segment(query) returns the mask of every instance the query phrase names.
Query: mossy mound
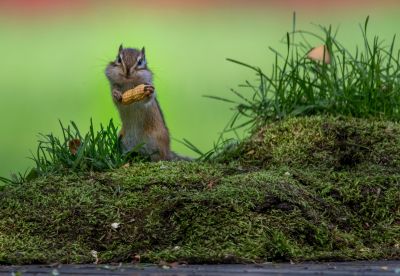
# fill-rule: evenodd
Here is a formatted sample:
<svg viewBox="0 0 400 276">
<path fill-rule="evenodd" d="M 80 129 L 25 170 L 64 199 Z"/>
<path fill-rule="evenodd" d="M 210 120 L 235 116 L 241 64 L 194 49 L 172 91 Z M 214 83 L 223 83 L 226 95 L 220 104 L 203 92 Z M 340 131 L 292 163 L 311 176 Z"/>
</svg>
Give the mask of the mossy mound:
<svg viewBox="0 0 400 276">
<path fill-rule="evenodd" d="M 371 166 L 381 166 L 385 170 L 398 170 L 400 166 L 400 126 L 396 123 L 372 120 L 366 120 L 351 118 L 314 117 L 302 118 L 296 118 L 266 126 L 258 131 L 249 139 L 242 143 L 236 157 L 249 164 L 255 164 L 259 166 L 284 165 L 300 167 L 317 167 L 321 169 L 348 170 L 362 169 Z"/>
<path fill-rule="evenodd" d="M 166 162 L 137 164 L 107 173 L 92 173 L 76 175 L 43 177 L 29 183 L 4 187 L 0 194 L 0 263 L 13 264 L 42 263 L 88 263 L 94 261 L 91 250 L 98 251 L 99 262 L 130 262 L 138 254 L 143 262 L 184 261 L 195 263 L 257 262 L 287 260 L 320 260 L 391 259 L 400 258 L 400 136 L 400 125 L 392 123 L 363 120 L 314 117 L 290 120 L 268 125 L 229 154 L 233 158 L 229 162 L 217 164 L 194 162 Z"/>
</svg>

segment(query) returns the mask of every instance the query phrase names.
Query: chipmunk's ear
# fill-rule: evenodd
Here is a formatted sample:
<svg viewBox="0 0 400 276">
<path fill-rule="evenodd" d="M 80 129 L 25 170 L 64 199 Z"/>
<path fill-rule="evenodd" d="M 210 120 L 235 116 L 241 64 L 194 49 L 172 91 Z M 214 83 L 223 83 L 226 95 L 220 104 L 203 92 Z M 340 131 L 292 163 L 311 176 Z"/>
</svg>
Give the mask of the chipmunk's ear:
<svg viewBox="0 0 400 276">
<path fill-rule="evenodd" d="M 118 64 L 121 64 L 122 62 L 122 53 L 123 47 L 122 43 L 119 47 L 118 54 L 117 54 L 115 62 Z"/>
<path fill-rule="evenodd" d="M 140 52 L 140 55 L 138 56 L 137 63 L 137 67 L 142 68 L 146 67 L 147 63 L 146 57 L 145 54 L 145 48 L 143 47 Z"/>
</svg>

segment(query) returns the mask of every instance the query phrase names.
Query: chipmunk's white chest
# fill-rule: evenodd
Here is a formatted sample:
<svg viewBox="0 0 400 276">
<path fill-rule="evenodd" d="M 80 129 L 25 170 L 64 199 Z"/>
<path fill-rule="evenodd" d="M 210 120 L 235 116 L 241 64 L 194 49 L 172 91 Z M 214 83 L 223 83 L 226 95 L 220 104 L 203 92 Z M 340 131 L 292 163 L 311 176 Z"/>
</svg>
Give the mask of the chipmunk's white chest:
<svg viewBox="0 0 400 276">
<path fill-rule="evenodd" d="M 120 104 L 118 107 L 123 126 L 124 134 L 122 138 L 122 148 L 125 153 L 132 150 L 139 145 L 143 144 L 140 149 L 143 152 L 150 153 L 153 144 L 152 139 L 149 135 L 145 130 L 145 119 L 146 115 L 150 112 L 150 108 L 149 104 L 139 103 L 135 103 L 125 106 Z"/>
</svg>

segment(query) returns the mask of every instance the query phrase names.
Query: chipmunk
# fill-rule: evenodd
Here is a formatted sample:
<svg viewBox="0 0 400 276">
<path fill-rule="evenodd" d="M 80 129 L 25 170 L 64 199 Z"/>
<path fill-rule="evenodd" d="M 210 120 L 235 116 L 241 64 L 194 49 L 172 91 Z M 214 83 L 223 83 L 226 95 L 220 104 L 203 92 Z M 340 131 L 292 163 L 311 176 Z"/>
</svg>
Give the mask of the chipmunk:
<svg viewBox="0 0 400 276">
<path fill-rule="evenodd" d="M 120 133 L 122 150 L 128 152 L 135 148 L 138 144 L 144 143 L 141 149 L 142 153 L 149 155 L 152 161 L 167 160 L 174 160 L 187 159 L 176 154 L 170 150 L 170 138 L 168 129 L 165 122 L 164 117 L 159 104 L 156 98 L 156 92 L 153 85 L 153 75 L 151 71 L 148 67 L 144 47 L 140 50 L 132 48 L 125 48 L 121 45 L 115 60 L 110 62 L 106 68 L 105 74 L 109 81 L 111 88 L 112 99 L 119 112 L 122 123 L 122 128 Z M 127 105 L 121 103 L 123 93 L 141 84 L 146 84 L 149 94 L 144 100 Z"/>
</svg>

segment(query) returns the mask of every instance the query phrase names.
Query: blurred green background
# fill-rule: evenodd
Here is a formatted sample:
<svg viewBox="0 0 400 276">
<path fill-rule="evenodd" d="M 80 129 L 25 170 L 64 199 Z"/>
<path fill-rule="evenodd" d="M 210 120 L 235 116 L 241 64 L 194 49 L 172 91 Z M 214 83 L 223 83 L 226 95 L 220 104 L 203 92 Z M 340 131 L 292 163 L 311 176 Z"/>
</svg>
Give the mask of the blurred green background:
<svg viewBox="0 0 400 276">
<path fill-rule="evenodd" d="M 0 18 L 0 128 L 2 132 L 0 139 L 0 175 L 8 176 L 10 172 L 23 171 L 34 164 L 28 158 L 31 150 L 35 150 L 39 133 L 59 133 L 58 119 L 66 123 L 71 119 L 85 132 L 92 117 L 95 124 L 106 123 L 112 118 L 119 124 L 118 115 L 111 100 L 108 84 L 103 72 L 107 62 L 115 58 L 119 44 L 134 47 L 145 46 L 149 65 L 155 74 L 155 85 L 172 137 L 179 139 L 186 138 L 203 150 L 209 149 L 230 117 L 229 105 L 202 97 L 206 95 L 230 96 L 229 90 L 246 80 L 253 80 L 254 76 L 243 68 L 224 60 L 229 57 L 257 65 L 269 72 L 274 56 L 268 49 L 268 45 L 284 52 L 286 46 L 279 42 L 292 27 L 292 11 L 298 7 L 265 5 L 225 7 L 188 7 L 117 5 L 109 6 L 104 4 L 82 9 L 31 14 L 3 11 Z M 364 22 L 366 16 L 371 15 L 369 32 L 389 40 L 400 30 L 399 6 L 378 4 L 359 7 L 340 6 L 330 9 L 305 7 L 297 10 L 297 29 L 317 30 L 309 23 L 340 25 L 339 38 L 346 42 L 350 48 L 361 42 L 361 35 L 358 24 Z M 193 154 L 186 148 L 173 140 L 172 150 L 189 155 Z"/>
</svg>

